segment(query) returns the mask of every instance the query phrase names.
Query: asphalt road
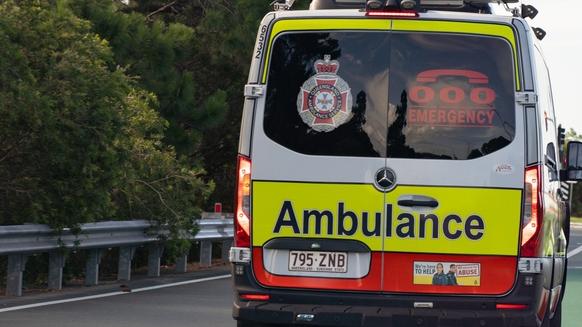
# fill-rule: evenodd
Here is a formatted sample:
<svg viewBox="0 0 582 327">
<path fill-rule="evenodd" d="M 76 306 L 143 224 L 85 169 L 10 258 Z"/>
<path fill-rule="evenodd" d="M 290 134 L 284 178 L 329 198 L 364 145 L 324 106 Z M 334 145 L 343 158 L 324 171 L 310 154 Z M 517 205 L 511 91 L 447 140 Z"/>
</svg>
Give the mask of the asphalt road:
<svg viewBox="0 0 582 327">
<path fill-rule="evenodd" d="M 231 285 L 230 278 L 147 291 L 82 301 L 51 305 L 42 307 L 0 313 L 0 327 L 175 327 L 234 327 L 235 324 L 231 316 Z"/>
<path fill-rule="evenodd" d="M 568 252 L 571 253 L 577 248 L 582 247 L 582 229 L 572 229 L 570 237 L 570 241 L 568 249 Z M 569 258 L 569 268 L 573 269 L 582 270 L 582 253 L 581 253 Z"/>
<path fill-rule="evenodd" d="M 150 327 L 191 326 L 233 327 L 235 324 L 231 317 L 231 283 L 229 278 L 214 280 L 159 289 L 128 293 L 114 296 L 52 305 L 0 313 L 0 327 L 138 327 Z M 570 258 L 567 290 L 564 305 L 564 327 L 578 327 L 582 316 L 580 308 L 582 301 L 582 253 Z M 582 230 L 573 230 L 570 245 L 570 252 L 582 245 Z M 224 270 L 217 273 L 224 274 Z M 193 276 L 194 279 L 202 277 Z"/>
</svg>

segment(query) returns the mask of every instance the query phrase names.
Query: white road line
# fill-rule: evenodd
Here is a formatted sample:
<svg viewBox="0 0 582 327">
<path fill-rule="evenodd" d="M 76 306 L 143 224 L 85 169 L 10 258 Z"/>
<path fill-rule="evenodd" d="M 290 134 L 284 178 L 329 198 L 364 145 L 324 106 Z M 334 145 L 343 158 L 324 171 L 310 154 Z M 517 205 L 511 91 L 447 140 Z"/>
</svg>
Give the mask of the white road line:
<svg viewBox="0 0 582 327">
<path fill-rule="evenodd" d="M 184 285 L 229 278 L 232 276 L 229 274 L 227 275 L 223 275 L 211 277 L 197 279 L 154 286 L 132 289 L 131 292 L 125 292 L 119 291 L 100 294 L 88 296 L 79 297 L 67 299 L 43 302 L 11 307 L 5 308 L 0 308 L 0 313 L 5 312 L 14 311 L 32 308 L 47 306 L 58 304 L 81 301 L 96 299 L 120 295 L 124 295 L 141 292 L 153 290 Z"/>
<path fill-rule="evenodd" d="M 133 293 L 141 292 L 165 288 L 170 287 L 185 285 L 203 282 L 217 280 L 222 279 L 229 278 L 232 276 L 229 274 L 225 275 L 216 276 L 192 280 L 187 280 L 185 281 L 159 285 L 134 289 L 130 292 Z"/>
<path fill-rule="evenodd" d="M 568 253 L 567 258 L 570 258 L 582 252 L 582 246 L 581 246 L 577 247 L 577 248 L 573 250 Z"/>
</svg>

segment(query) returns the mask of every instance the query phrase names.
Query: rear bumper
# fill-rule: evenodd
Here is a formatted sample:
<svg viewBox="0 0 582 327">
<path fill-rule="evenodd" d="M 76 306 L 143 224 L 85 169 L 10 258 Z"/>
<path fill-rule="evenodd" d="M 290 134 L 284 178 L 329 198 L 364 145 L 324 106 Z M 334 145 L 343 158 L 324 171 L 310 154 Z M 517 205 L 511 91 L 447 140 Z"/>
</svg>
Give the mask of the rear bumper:
<svg viewBox="0 0 582 327">
<path fill-rule="evenodd" d="M 504 326 L 537 326 L 535 315 L 531 310 L 526 311 L 500 312 L 489 310 L 468 311 L 457 309 L 418 309 L 396 308 L 388 306 L 367 306 L 335 305 L 318 305 L 312 304 L 308 305 L 258 302 L 235 303 L 234 312 L 235 319 L 272 324 L 294 324 L 324 326 L 364 326 L 368 327 L 415 326 L 456 326 L 461 327 L 480 326 L 493 326 L 497 327 Z M 314 314 L 313 320 L 309 322 L 298 321 L 297 317 L 301 314 Z"/>
<path fill-rule="evenodd" d="M 536 316 L 541 290 L 541 278 L 536 277 L 535 286 L 523 286 L 523 277 L 518 278 L 517 286 L 508 294 L 502 297 L 450 296 L 365 293 L 264 288 L 256 283 L 248 265 L 243 275 L 235 275 L 233 270 L 235 289 L 235 300 L 233 310 L 233 318 L 240 320 L 270 324 L 329 326 L 440 326 L 479 327 L 492 326 L 496 327 L 507 326 L 538 326 L 539 322 Z M 268 294 L 271 298 L 267 301 L 240 301 L 239 294 Z M 528 309 L 516 310 L 504 310 L 496 309 L 496 303 L 526 304 Z M 297 320 L 300 314 L 313 315 L 313 321 Z M 414 303 L 432 303 L 433 308 L 417 308 Z"/>
</svg>

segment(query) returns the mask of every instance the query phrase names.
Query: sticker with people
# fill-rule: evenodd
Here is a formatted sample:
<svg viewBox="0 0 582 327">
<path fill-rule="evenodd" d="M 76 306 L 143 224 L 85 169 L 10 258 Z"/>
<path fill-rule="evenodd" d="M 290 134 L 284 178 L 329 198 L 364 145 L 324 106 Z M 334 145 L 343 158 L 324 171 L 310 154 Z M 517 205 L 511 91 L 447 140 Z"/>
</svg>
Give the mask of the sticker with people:
<svg viewBox="0 0 582 327">
<path fill-rule="evenodd" d="M 414 276 L 413 283 L 419 285 L 452 286 L 480 286 L 480 264 L 478 263 L 429 262 L 414 262 Z"/>
</svg>

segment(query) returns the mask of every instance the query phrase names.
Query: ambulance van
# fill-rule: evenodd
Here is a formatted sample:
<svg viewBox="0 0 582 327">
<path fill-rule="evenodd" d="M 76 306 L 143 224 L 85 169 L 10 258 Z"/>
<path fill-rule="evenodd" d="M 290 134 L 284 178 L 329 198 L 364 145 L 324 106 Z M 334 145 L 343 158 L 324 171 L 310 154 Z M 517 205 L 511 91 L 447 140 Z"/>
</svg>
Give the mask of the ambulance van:
<svg viewBox="0 0 582 327">
<path fill-rule="evenodd" d="M 275 3 L 276 10 L 266 15 L 259 26 L 245 96 L 238 157 L 234 247 L 230 251 L 234 283 L 234 317 L 239 327 L 252 326 L 553 326 L 561 326 L 561 302 L 565 291 L 566 253 L 569 232 L 568 183 L 582 179 L 582 143 L 570 142 L 564 154 L 554 109 L 549 74 L 540 47 L 543 30 L 528 26 L 534 9 L 528 6 L 493 15 L 489 0 L 369 0 L 314 0 L 309 10 L 289 10 L 290 2 Z"/>
</svg>

